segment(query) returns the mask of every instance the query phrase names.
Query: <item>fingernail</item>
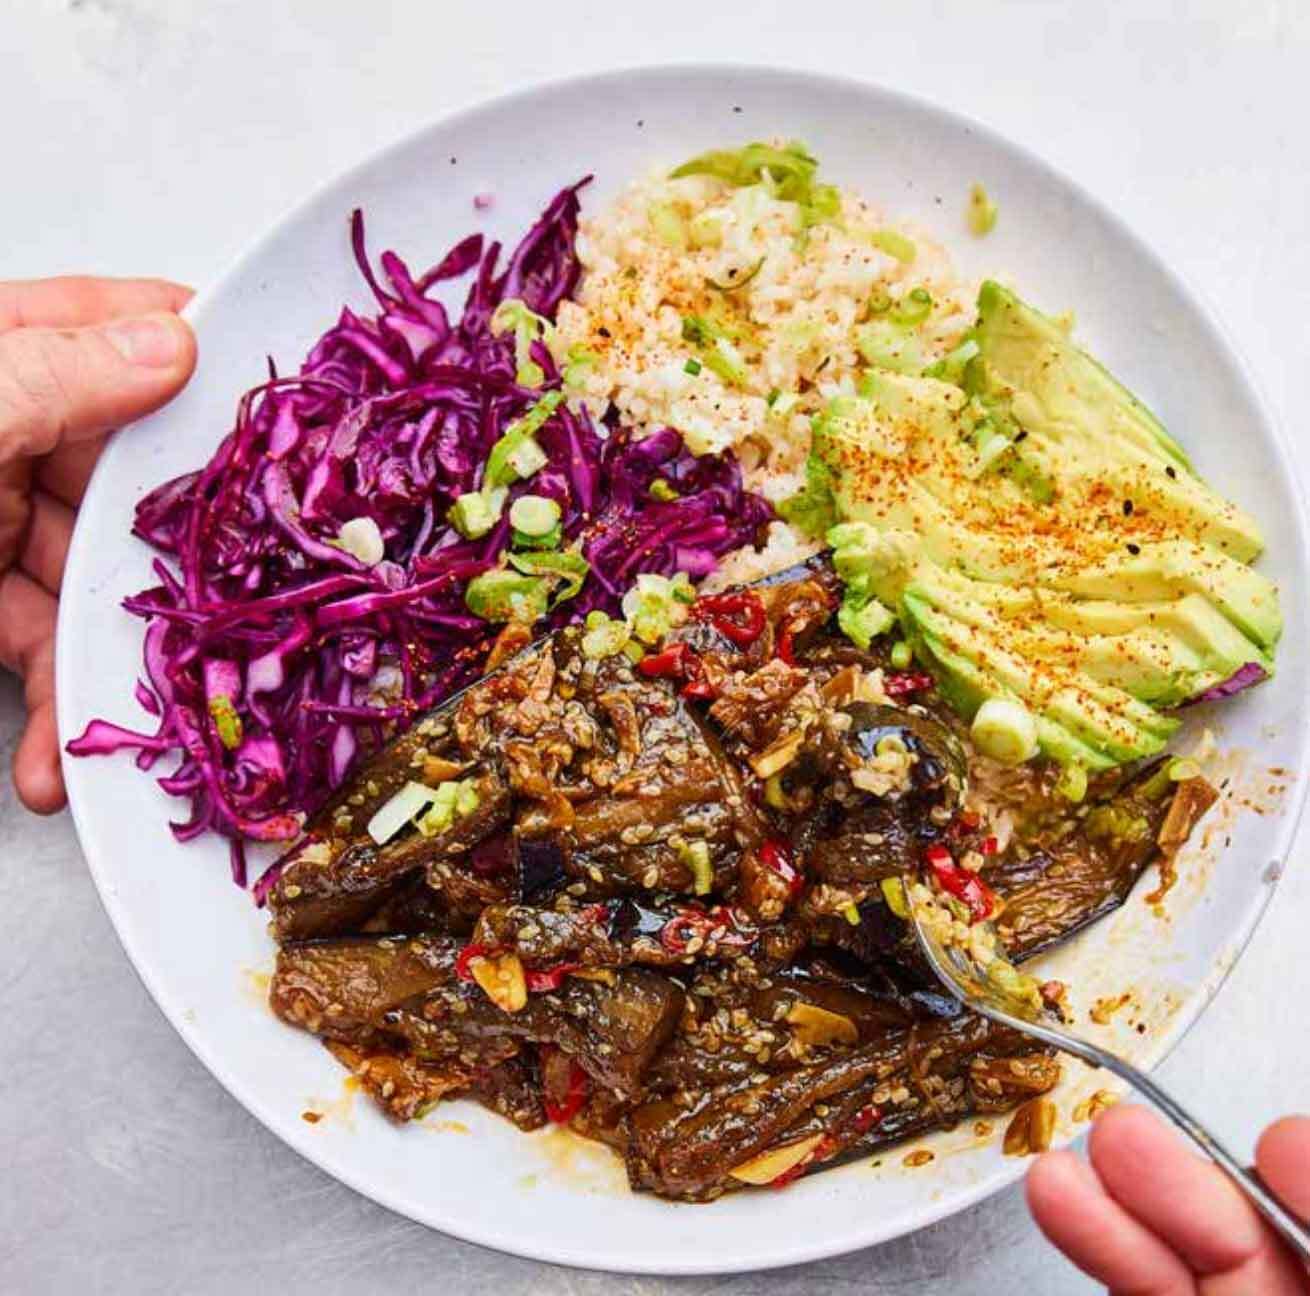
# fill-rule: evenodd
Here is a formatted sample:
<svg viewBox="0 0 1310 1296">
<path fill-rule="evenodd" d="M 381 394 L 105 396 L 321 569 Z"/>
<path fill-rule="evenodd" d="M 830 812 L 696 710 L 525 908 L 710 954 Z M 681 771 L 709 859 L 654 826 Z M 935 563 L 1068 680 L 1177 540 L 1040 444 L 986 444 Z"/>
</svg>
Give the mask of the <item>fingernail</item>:
<svg viewBox="0 0 1310 1296">
<path fill-rule="evenodd" d="M 149 367 L 169 367 L 176 363 L 180 355 L 179 339 L 175 328 L 161 319 L 142 318 L 114 322 L 104 327 L 102 333 L 129 363 Z"/>
</svg>

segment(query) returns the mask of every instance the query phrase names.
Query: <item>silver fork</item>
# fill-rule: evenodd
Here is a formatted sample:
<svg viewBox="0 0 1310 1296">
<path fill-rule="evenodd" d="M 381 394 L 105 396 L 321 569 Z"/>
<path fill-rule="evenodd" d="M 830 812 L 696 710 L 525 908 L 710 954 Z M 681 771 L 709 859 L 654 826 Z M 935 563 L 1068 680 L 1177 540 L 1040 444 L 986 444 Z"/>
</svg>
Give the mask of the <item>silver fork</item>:
<svg viewBox="0 0 1310 1296">
<path fill-rule="evenodd" d="M 1270 1193 L 1256 1175 L 1241 1165 L 1216 1138 L 1150 1077 L 1123 1058 L 1087 1040 L 1060 1025 L 1052 1024 L 1053 1017 L 980 973 L 965 951 L 939 941 L 923 918 L 922 901 L 915 901 L 912 886 L 901 886 L 920 948 L 940 981 L 961 1003 L 993 1020 L 1121 1077 L 1154 1104 L 1227 1174 L 1305 1263 L 1310 1264 L 1310 1232 Z"/>
</svg>

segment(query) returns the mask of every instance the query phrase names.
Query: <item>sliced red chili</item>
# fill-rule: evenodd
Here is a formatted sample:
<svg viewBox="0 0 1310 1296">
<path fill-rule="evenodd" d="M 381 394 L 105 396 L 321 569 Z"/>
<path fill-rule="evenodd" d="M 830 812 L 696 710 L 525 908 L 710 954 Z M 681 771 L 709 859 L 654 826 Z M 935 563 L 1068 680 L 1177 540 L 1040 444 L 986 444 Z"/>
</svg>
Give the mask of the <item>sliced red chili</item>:
<svg viewBox="0 0 1310 1296">
<path fill-rule="evenodd" d="M 553 1096 L 553 1085 L 543 1085 L 543 1102 L 548 1119 L 557 1124 L 566 1124 L 581 1109 L 589 1093 L 590 1083 L 586 1072 L 574 1059 L 568 1058 L 569 1070 L 565 1091 L 562 1097 Z M 559 1051 L 552 1046 L 543 1044 L 539 1047 L 542 1057 L 543 1073 L 558 1066 Z"/>
<path fill-rule="evenodd" d="M 940 847 L 934 847 L 925 852 L 925 858 L 941 888 L 967 906 L 975 922 L 987 919 L 996 910 L 996 896 L 978 876 L 956 864 L 947 851 Z"/>
<path fill-rule="evenodd" d="M 686 643 L 678 642 L 655 654 L 648 654 L 637 663 L 637 669 L 642 675 L 653 678 L 687 678 L 690 672 L 687 659 L 696 659 L 695 655 Z"/>
<path fill-rule="evenodd" d="M 786 881 L 793 896 L 799 893 L 804 887 L 804 876 L 795 866 L 789 846 L 783 841 L 771 838 L 760 847 L 760 857 L 762 862 Z"/>
<path fill-rule="evenodd" d="M 858 1135 L 862 1135 L 882 1120 L 882 1112 L 879 1106 L 871 1104 L 859 1110 L 852 1121 L 853 1127 Z"/>
<path fill-rule="evenodd" d="M 985 856 L 992 856 L 997 854 L 999 850 L 998 839 L 994 836 L 988 836 L 982 842 L 980 848 L 981 853 Z"/>
<path fill-rule="evenodd" d="M 726 948 L 747 948 L 755 939 L 755 933 L 748 925 L 740 922 L 735 914 L 728 906 L 720 905 L 710 910 L 686 909 L 669 920 L 660 930 L 660 940 L 665 949 L 676 955 L 685 954 L 691 941 L 697 938 L 707 942 L 711 933 L 720 928 L 725 929 L 723 935 L 714 938 L 718 946 Z"/>
<path fill-rule="evenodd" d="M 806 1157 L 768 1183 L 769 1188 L 784 1188 L 803 1176 L 806 1170 L 815 1163 L 828 1159 L 836 1152 L 838 1145 L 836 1138 L 831 1135 L 824 1135 Z"/>
<path fill-rule="evenodd" d="M 883 687 L 886 694 L 893 698 L 909 695 L 932 687 L 934 683 L 933 676 L 923 672 L 899 672 L 885 675 L 883 681 Z"/>
<path fill-rule="evenodd" d="M 789 625 L 783 627 L 778 636 L 776 651 L 776 656 L 788 666 L 794 667 L 796 663 L 795 658 L 795 637 L 793 631 Z"/>
<path fill-rule="evenodd" d="M 454 970 L 457 978 L 463 981 L 472 981 L 471 963 L 476 960 L 495 956 L 497 951 L 494 947 L 481 943 L 470 943 L 461 949 L 457 957 Z"/>
<path fill-rule="evenodd" d="M 540 993 L 552 992 L 558 989 L 568 974 L 581 968 L 582 964 L 576 961 L 566 961 L 546 969 L 538 970 L 524 970 L 526 988 L 529 992 Z"/>
<path fill-rule="evenodd" d="M 685 699 L 691 699 L 705 701 L 712 701 L 718 696 L 718 692 L 710 682 L 704 679 L 695 679 L 685 685 L 680 691 L 680 696 Z"/>
<path fill-rule="evenodd" d="M 718 632 L 738 647 L 747 647 L 759 638 L 765 627 L 767 619 L 764 607 L 758 596 L 751 591 L 735 591 L 719 595 L 701 596 L 693 607 L 692 614 L 696 619 L 708 622 Z"/>
</svg>

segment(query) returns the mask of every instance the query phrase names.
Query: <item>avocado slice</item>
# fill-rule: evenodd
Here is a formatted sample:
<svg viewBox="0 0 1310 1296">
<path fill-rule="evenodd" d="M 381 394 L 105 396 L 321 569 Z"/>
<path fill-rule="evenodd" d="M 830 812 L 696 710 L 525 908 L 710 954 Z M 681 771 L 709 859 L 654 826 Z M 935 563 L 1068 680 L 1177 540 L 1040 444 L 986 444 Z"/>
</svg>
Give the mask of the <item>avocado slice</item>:
<svg viewBox="0 0 1310 1296">
<path fill-rule="evenodd" d="M 980 351 L 966 369 L 966 383 L 995 418 L 1002 409 L 1024 432 L 1013 440 L 1016 460 L 1042 481 L 1071 485 L 1080 475 L 1127 501 L 1140 513 L 1171 522 L 1172 528 L 1248 562 L 1263 550 L 1263 538 L 1255 520 L 1213 490 L 1195 474 L 1188 458 L 1155 416 L 1094 359 L 1072 343 L 1056 323 L 995 282 L 987 280 L 980 290 L 974 335 Z"/>
<path fill-rule="evenodd" d="M 989 683 L 991 696 L 1008 694 L 1018 697 L 1038 716 L 1052 722 L 1083 745 L 1101 754 L 1104 763 L 1112 765 L 1156 754 L 1179 725 L 1176 719 L 1160 714 L 1122 690 L 1067 672 L 1053 673 L 1014 654 L 995 637 L 935 607 L 923 587 L 913 582 L 907 585 L 901 601 L 902 616 L 927 642 L 930 635 L 935 658 L 958 677 L 950 682 L 957 692 L 974 694 Z M 968 673 L 960 673 L 960 662 L 969 663 Z"/>
<path fill-rule="evenodd" d="M 1070 406 L 1099 408 L 1116 413 L 1118 430 L 1150 453 L 1167 459 L 1190 473 L 1194 471 L 1186 454 L 1155 415 L 1096 360 L 1070 342 L 1065 329 L 995 281 L 987 280 L 981 285 L 977 299 L 978 319 L 974 334 L 982 358 L 1010 388 L 1027 391 L 1049 391 L 1056 382 L 1064 385 Z"/>
<path fill-rule="evenodd" d="M 1276 586 L 1264 575 L 1212 547 L 1175 540 L 1168 540 L 1135 546 L 1137 553 L 1129 552 L 1052 581 L 1054 587 L 1085 599 L 1106 599 L 1121 603 L 1159 602 L 1197 593 L 1204 597 L 1263 652 L 1271 652 L 1281 637 L 1283 623 Z"/>
</svg>

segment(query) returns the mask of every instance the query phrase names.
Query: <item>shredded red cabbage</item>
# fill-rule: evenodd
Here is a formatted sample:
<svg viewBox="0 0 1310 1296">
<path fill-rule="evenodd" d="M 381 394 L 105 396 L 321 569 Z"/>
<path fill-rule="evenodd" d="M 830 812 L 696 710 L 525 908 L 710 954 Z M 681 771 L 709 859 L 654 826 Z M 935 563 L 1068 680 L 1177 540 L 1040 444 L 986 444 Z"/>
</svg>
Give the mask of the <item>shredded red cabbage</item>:
<svg viewBox="0 0 1310 1296">
<path fill-rule="evenodd" d="M 1189 700 L 1187 705 L 1221 700 L 1232 696 L 1254 685 L 1264 682 L 1269 676 L 1264 667 L 1257 662 L 1247 662 L 1225 680 Z"/>
<path fill-rule="evenodd" d="M 133 532 L 172 561 L 154 560 L 157 584 L 124 601 L 127 611 L 148 621 L 137 699 L 160 723 L 152 735 L 95 720 L 67 749 L 76 756 L 135 749 L 141 769 L 174 754 L 180 763 L 159 785 L 190 802 L 190 815 L 170 826 L 180 841 L 215 831 L 230 840 L 233 879 L 246 885 L 245 841 L 287 841 L 350 771 L 358 754 L 479 675 L 497 628 L 470 613 L 463 598 L 469 580 L 496 564 L 510 537 L 506 517 L 482 540 L 464 540 L 445 520 L 456 497 L 478 487 L 489 449 L 511 423 L 561 381 L 549 352 L 538 342 L 532 356 L 547 375 L 542 390 L 518 386 L 514 334 L 492 335 L 489 320 L 500 301 L 514 297 L 550 320 L 581 277 L 575 241 L 582 183 L 561 190 L 499 271 L 500 246 L 473 234 L 417 279 L 395 252 L 383 252 L 377 274 L 366 255 L 362 214 L 354 212 L 350 233 L 356 261 L 379 303 L 372 318 L 344 309 L 293 377 L 272 376 L 241 398 L 233 428 L 204 467 L 157 487 L 138 504 Z M 560 503 L 566 544 L 578 543 L 592 570 L 579 595 L 556 609 L 544 629 L 599 609 L 617 615 L 622 595 L 639 572 L 709 574 L 722 554 L 754 540 L 773 512 L 765 499 L 747 491 L 732 455 L 694 457 L 671 428 L 638 441 L 625 429 L 595 425 L 586 410 L 565 402 L 537 434 L 548 464 L 510 493 L 546 494 Z M 343 523 L 364 516 L 376 522 L 386 549 L 371 568 L 335 543 Z M 476 269 L 462 314 L 455 322 L 429 290 Z M 658 478 L 678 495 L 656 501 L 649 491 Z"/>
</svg>

